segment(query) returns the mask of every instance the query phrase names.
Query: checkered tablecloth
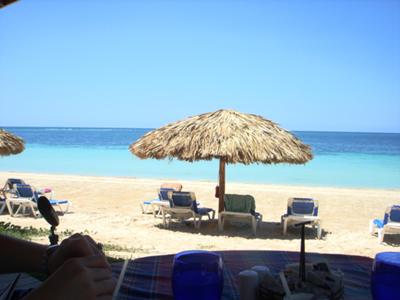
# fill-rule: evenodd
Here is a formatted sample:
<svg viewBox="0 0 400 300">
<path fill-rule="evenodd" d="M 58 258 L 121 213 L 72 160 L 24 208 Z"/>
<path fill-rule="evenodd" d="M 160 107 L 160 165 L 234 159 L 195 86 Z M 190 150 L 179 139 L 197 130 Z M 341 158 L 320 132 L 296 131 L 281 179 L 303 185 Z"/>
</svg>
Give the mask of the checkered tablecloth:
<svg viewBox="0 0 400 300">
<path fill-rule="evenodd" d="M 123 282 L 120 290 L 118 299 L 125 300 L 158 299 L 173 299 L 172 293 L 171 282 L 173 255 L 166 255 L 164 256 L 155 256 L 140 258 L 129 262 Z M 217 253 L 221 254 L 224 262 L 224 286 L 222 299 L 230 300 L 239 299 L 238 284 L 238 273 L 255 265 L 265 265 L 269 267 L 272 272 L 279 272 L 286 264 L 300 261 L 298 252 L 270 251 L 222 251 Z M 366 257 L 342 255 L 311 253 L 307 253 L 306 258 L 306 262 L 313 262 L 324 261 L 330 264 L 331 268 L 335 269 L 339 268 L 344 273 L 345 293 L 345 299 L 364 300 L 372 299 L 370 291 L 370 275 L 373 259 Z M 122 264 L 117 264 L 112 266 L 116 277 L 121 270 Z"/>
</svg>

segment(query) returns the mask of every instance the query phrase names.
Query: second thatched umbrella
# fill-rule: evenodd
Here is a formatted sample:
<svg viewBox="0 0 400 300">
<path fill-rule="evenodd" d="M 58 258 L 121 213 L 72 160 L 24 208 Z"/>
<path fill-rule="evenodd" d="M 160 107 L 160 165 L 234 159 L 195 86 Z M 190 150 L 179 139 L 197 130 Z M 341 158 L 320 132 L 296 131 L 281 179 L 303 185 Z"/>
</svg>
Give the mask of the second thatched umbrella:
<svg viewBox="0 0 400 300">
<path fill-rule="evenodd" d="M 232 110 L 218 110 L 218 111 L 195 116 L 173 123 L 152 131 L 142 137 L 130 146 L 130 151 L 140 158 L 153 158 L 157 159 L 174 158 L 191 162 L 198 160 L 209 160 L 216 158 L 220 160 L 219 169 L 219 211 L 223 211 L 225 188 L 225 163 L 241 163 L 245 164 L 256 163 L 274 164 L 279 163 L 303 164 L 312 159 L 312 153 L 310 148 L 289 132 L 281 128 L 275 123 L 260 116 L 249 114 L 245 114 Z"/>
<path fill-rule="evenodd" d="M 18 154 L 24 150 L 24 141 L 20 138 L 2 129 L 0 129 L 0 155 L 3 156 L 14 154 Z"/>
</svg>

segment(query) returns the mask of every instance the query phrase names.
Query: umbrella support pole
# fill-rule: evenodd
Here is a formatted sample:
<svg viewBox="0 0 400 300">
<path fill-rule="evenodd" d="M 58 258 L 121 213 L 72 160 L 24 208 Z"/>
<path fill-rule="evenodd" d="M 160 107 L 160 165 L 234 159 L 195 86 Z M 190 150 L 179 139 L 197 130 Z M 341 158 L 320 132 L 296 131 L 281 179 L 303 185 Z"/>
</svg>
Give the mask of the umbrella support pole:
<svg viewBox="0 0 400 300">
<path fill-rule="evenodd" d="M 219 202 L 218 211 L 221 212 L 224 210 L 224 204 L 225 186 L 225 160 L 224 158 L 220 158 L 219 167 Z"/>
</svg>

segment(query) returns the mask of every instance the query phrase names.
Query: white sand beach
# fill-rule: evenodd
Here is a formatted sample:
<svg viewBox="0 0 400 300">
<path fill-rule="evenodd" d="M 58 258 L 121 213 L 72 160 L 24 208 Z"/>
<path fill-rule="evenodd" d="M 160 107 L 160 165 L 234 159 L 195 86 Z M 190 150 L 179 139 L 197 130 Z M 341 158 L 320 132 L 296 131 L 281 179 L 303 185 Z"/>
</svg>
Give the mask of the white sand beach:
<svg viewBox="0 0 400 300">
<path fill-rule="evenodd" d="M 130 250 L 110 254 L 137 257 L 152 255 L 175 253 L 179 251 L 191 249 L 224 250 L 252 249 L 257 250 L 279 250 L 298 251 L 300 244 L 299 229 L 291 229 L 286 237 L 281 234 L 280 217 L 286 210 L 287 199 L 294 196 L 313 197 L 319 200 L 319 211 L 324 232 L 322 240 L 316 239 L 316 234 L 311 229 L 307 231 L 306 250 L 311 252 L 353 254 L 373 257 L 378 251 L 398 251 L 400 245 L 398 237 L 388 237 L 385 244 L 379 246 L 377 238 L 368 233 L 369 219 L 382 218 L 386 207 L 399 202 L 400 189 L 361 189 L 291 186 L 227 183 L 227 193 L 251 194 L 256 198 L 257 211 L 263 214 L 264 219 L 256 237 L 252 236 L 250 227 L 227 226 L 223 234 L 217 231 L 217 221 L 203 222 L 199 231 L 191 225 L 177 223 L 171 225 L 170 229 L 162 228 L 162 218 L 155 218 L 150 214 L 141 214 L 140 203 L 144 200 L 157 198 L 157 190 L 161 183 L 178 181 L 134 178 L 82 176 L 0 172 L 1 185 L 9 178 L 20 178 L 37 187 L 51 187 L 55 192 L 55 199 L 69 199 L 73 203 L 69 213 L 60 217 L 59 231 L 70 230 L 74 232 L 86 232 L 102 243 L 117 245 Z M 215 182 L 187 181 L 179 180 L 183 185 L 183 190 L 195 192 L 198 199 L 203 206 L 217 209 L 218 202 L 214 195 Z M 0 222 L 10 222 L 15 225 L 48 228 L 47 224 L 43 218 L 21 217 L 11 217 L 5 212 L 0 218 Z M 40 241 L 47 242 L 46 237 Z"/>
</svg>

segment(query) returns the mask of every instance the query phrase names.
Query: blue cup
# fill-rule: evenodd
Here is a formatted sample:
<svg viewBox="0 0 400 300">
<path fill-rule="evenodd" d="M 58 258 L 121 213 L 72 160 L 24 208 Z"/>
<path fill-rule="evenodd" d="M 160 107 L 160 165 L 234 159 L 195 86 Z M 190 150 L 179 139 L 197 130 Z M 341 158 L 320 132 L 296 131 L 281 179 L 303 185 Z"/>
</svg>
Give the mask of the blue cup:
<svg viewBox="0 0 400 300">
<path fill-rule="evenodd" d="M 371 289 L 374 300 L 393 300 L 400 299 L 400 252 L 381 252 L 383 253 L 378 253 L 375 257 L 371 275 Z"/>
<path fill-rule="evenodd" d="M 220 300 L 221 298 L 223 286 L 223 263 L 220 255 L 212 252 L 204 251 L 184 251 L 175 255 L 173 263 L 172 287 L 174 299 L 179 300 Z"/>
</svg>

